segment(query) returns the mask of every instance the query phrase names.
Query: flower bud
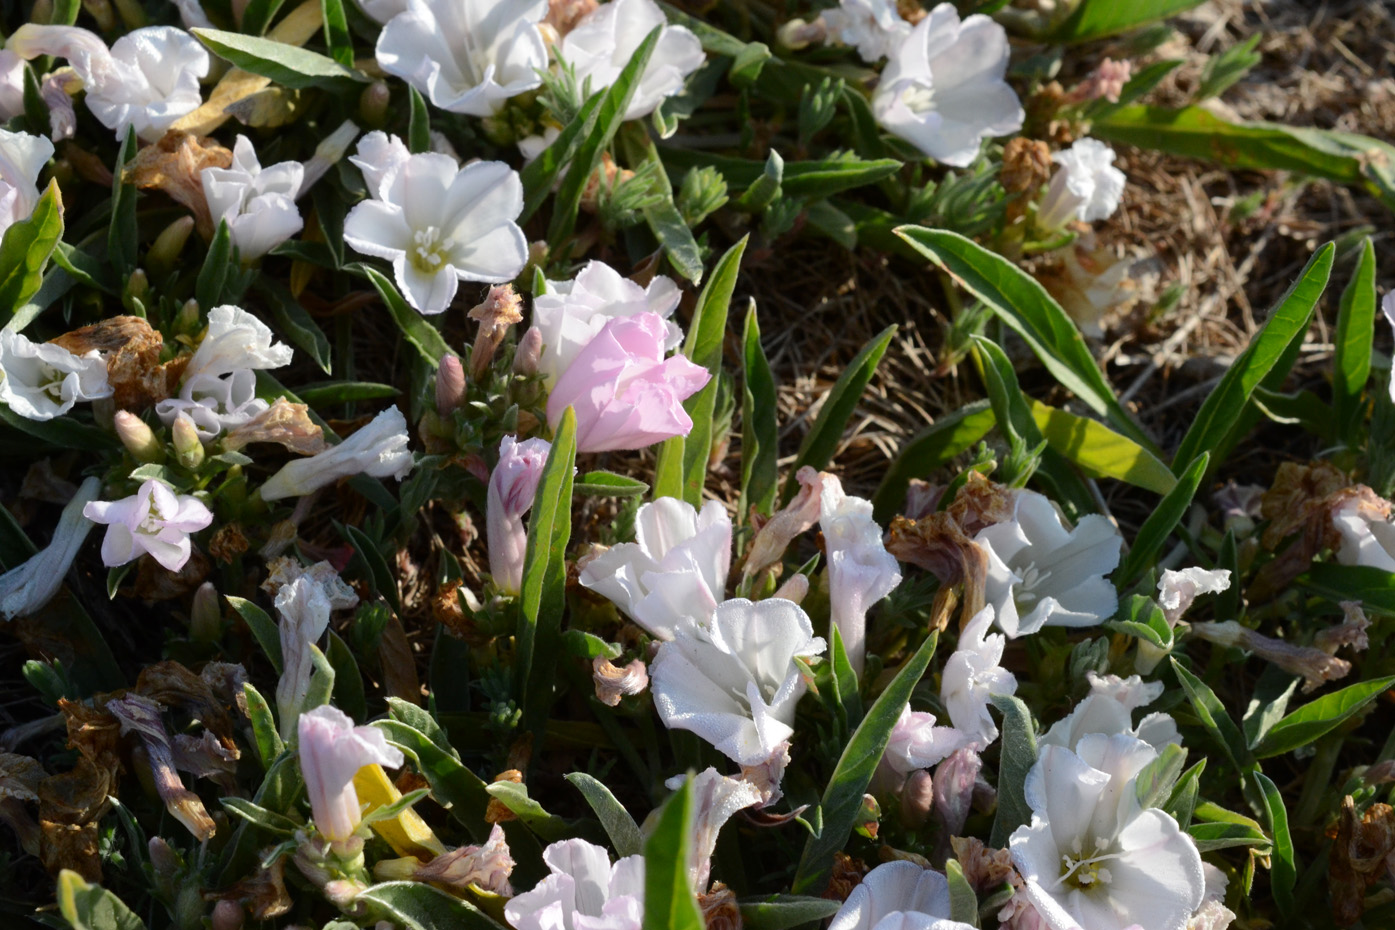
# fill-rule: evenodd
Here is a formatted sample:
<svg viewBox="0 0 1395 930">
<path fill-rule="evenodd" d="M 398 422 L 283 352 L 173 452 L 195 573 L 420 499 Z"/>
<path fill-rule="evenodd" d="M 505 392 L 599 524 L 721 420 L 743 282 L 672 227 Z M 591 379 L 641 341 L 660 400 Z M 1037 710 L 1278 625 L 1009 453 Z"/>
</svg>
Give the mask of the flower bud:
<svg viewBox="0 0 1395 930">
<path fill-rule="evenodd" d="M 197 300 L 191 298 L 184 303 L 176 314 L 173 323 L 173 328 L 177 334 L 192 335 L 198 332 L 202 327 L 202 322 L 200 308 Z"/>
<path fill-rule="evenodd" d="M 465 396 L 466 388 L 465 373 L 459 357 L 452 354 L 442 358 L 437 372 L 436 391 L 436 403 L 437 413 L 443 417 L 449 416 L 459 405 Z"/>
<path fill-rule="evenodd" d="M 191 470 L 197 469 L 205 460 L 205 451 L 194 422 L 187 414 L 180 413 L 175 419 L 171 427 L 172 439 L 178 461 L 180 465 Z"/>
<path fill-rule="evenodd" d="M 380 80 L 372 83 L 361 94 L 359 104 L 359 114 L 362 121 L 368 126 L 375 129 L 379 129 L 385 124 L 390 102 L 390 91 L 386 83 Z"/>
<path fill-rule="evenodd" d="M 618 706 L 622 697 L 640 694 L 648 685 L 649 680 L 644 662 L 636 658 L 624 667 L 617 666 L 604 657 L 598 656 L 593 661 L 593 678 L 597 699 L 611 707 Z"/>
<path fill-rule="evenodd" d="M 908 827 L 917 829 L 924 825 L 929 815 L 935 795 L 931 773 L 923 768 L 912 773 L 905 781 L 901 796 L 901 810 L 903 820 Z"/>
<path fill-rule="evenodd" d="M 127 450 L 139 461 L 152 463 L 164 461 L 164 450 L 148 425 L 138 416 L 128 411 L 120 410 L 114 414 L 113 423 L 116 434 Z"/>
<path fill-rule="evenodd" d="M 795 574 L 786 580 L 771 596 L 791 601 L 796 604 L 801 604 L 808 592 L 810 586 L 808 576 L 801 574 Z"/>
<path fill-rule="evenodd" d="M 183 249 L 195 227 L 195 221 L 192 216 L 186 215 L 173 221 L 161 231 L 147 253 L 146 263 L 154 273 L 163 277 L 172 271 Z"/>
<path fill-rule="evenodd" d="M 525 376 L 535 376 L 539 369 L 539 362 L 543 348 L 543 339 L 542 334 L 537 328 L 530 328 L 519 341 L 513 361 L 513 373 Z"/>
<path fill-rule="evenodd" d="M 811 22 L 796 18 L 788 21 L 777 30 L 777 40 L 781 46 L 793 50 L 801 50 L 816 42 L 821 42 L 825 40 L 827 32 L 827 28 L 821 17 Z"/>
<path fill-rule="evenodd" d="M 359 127 L 351 121 L 346 120 L 333 132 L 317 145 L 314 155 L 304 163 L 301 184 L 296 194 L 297 198 L 304 196 L 309 190 L 332 166 L 343 158 L 359 132 Z"/>
<path fill-rule="evenodd" d="M 149 281 L 146 272 L 140 268 L 136 268 L 128 277 L 122 299 L 123 305 L 128 311 L 137 312 L 135 308 L 138 302 L 142 307 L 146 303 L 149 292 Z"/>
<path fill-rule="evenodd" d="M 471 353 L 471 377 L 477 383 L 482 381 L 492 362 L 496 350 L 510 326 L 522 320 L 521 299 L 509 284 L 493 286 L 484 301 L 470 310 L 468 314 L 471 319 L 478 321 L 480 325 Z"/>
<path fill-rule="evenodd" d="M 224 898 L 215 905 L 211 920 L 211 930 L 241 930 L 244 920 L 244 910 L 238 902 Z"/>
<path fill-rule="evenodd" d="M 505 436 L 501 444 L 499 461 L 490 478 L 487 495 L 487 533 L 491 576 L 496 587 L 505 594 L 516 594 L 520 591 L 527 544 L 527 536 L 523 516 L 531 507 L 551 446 L 546 440 L 532 439 L 519 443 L 514 436 Z"/>
<path fill-rule="evenodd" d="M 213 583 L 205 581 L 196 591 L 192 602 L 190 614 L 190 636 L 194 641 L 209 643 L 215 642 L 219 638 L 221 623 L 221 608 L 217 591 Z"/>
</svg>

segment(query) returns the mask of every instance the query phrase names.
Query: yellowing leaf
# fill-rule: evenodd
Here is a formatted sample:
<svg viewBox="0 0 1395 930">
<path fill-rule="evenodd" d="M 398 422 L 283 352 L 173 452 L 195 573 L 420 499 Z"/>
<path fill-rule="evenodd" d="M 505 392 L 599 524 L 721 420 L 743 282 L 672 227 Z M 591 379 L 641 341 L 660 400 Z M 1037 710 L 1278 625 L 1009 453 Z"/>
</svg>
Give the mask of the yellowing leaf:
<svg viewBox="0 0 1395 930">
<path fill-rule="evenodd" d="M 370 827 L 389 844 L 399 856 L 413 856 L 424 861 L 446 852 L 445 847 L 422 818 L 409 807 L 396 817 L 371 822 Z M 372 764 L 359 769 L 354 778 L 354 786 L 360 801 L 368 805 L 365 813 L 394 802 L 403 797 L 379 764 Z"/>
<path fill-rule="evenodd" d="M 1089 476 L 1114 478 L 1164 495 L 1176 485 L 1176 478 L 1164 463 L 1137 443 L 1100 423 L 1029 399 L 1033 418 L 1050 448 L 1074 462 Z"/>
</svg>

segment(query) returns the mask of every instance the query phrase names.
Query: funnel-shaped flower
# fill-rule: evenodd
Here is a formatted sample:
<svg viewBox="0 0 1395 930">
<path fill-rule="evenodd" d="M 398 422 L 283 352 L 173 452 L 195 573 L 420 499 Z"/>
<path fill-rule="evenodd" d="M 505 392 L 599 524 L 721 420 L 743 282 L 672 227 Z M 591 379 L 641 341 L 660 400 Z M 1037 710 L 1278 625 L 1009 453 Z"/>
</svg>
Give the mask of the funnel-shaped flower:
<svg viewBox="0 0 1395 930">
<path fill-rule="evenodd" d="M 693 815 L 689 867 L 690 886 L 700 895 L 707 890 L 712 860 L 721 827 L 738 811 L 762 803 L 761 790 L 745 780 L 721 775 L 715 768 L 709 767 L 692 779 Z M 685 774 L 668 779 L 664 784 L 673 791 L 681 790 L 687 778 Z"/>
<path fill-rule="evenodd" d="M 1016 95 L 1004 79 L 1010 54 L 1005 29 L 987 16 L 976 14 L 961 20 L 953 5 L 942 2 L 920 21 L 892 53 L 872 99 L 873 112 L 882 125 L 941 163 L 965 168 L 976 159 L 982 139 L 1014 133 L 1021 128 L 1025 114 Z"/>
<path fill-rule="evenodd" d="M 309 494 L 343 477 L 362 473 L 375 477 L 393 477 L 400 480 L 410 471 L 413 461 L 409 446 L 405 417 L 397 407 L 390 407 L 341 443 L 309 457 L 289 462 L 263 484 L 259 492 L 264 500 L 269 501 Z"/>
<path fill-rule="evenodd" d="M 718 606 L 706 626 L 690 621 L 677 626 L 673 641 L 662 644 L 651 667 L 652 690 L 657 709 L 667 727 L 691 730 L 742 766 L 755 766 L 767 761 L 791 735 L 796 703 L 807 688 L 796 660 L 821 655 L 826 647 L 822 638 L 814 637 L 810 619 L 799 606 L 780 598 L 754 602 L 744 599 L 730 599 Z"/>
<path fill-rule="evenodd" d="M 971 925 L 952 920 L 949 885 L 944 875 L 908 861 L 892 861 L 876 866 L 852 891 L 829 925 L 828 930 L 969 930 Z"/>
<path fill-rule="evenodd" d="M 487 528 L 491 577 L 496 585 L 503 593 L 516 594 L 520 592 L 528 538 L 522 516 L 531 508 L 551 447 L 546 440 L 535 438 L 519 443 L 514 436 L 505 436 L 501 442 L 499 460 L 489 479 L 487 498 Z"/>
<path fill-rule="evenodd" d="M 182 413 L 192 421 L 201 441 L 210 441 L 224 431 L 246 424 L 269 408 L 269 403 L 256 396 L 256 375 L 248 368 L 218 376 L 199 374 L 184 379 L 178 396 L 158 401 L 156 411 L 165 425 L 172 425 Z"/>
<path fill-rule="evenodd" d="M 1037 223 L 1044 230 L 1057 230 L 1072 220 L 1087 222 L 1107 219 L 1118 207 L 1128 179 L 1123 172 L 1113 166 L 1116 155 L 1109 146 L 1095 139 L 1083 138 L 1074 143 L 1069 149 L 1055 153 L 1051 158 L 1059 167 L 1038 210 Z"/>
<path fill-rule="evenodd" d="M 687 77 L 707 60 L 698 38 L 684 26 L 669 25 L 663 12 L 653 0 L 612 0 L 595 8 L 564 36 L 558 48 L 558 58 L 575 69 L 577 80 L 594 93 L 613 84 L 649 33 L 658 26 L 663 29 L 624 115 L 625 120 L 637 119 L 653 112 L 664 98 L 680 92 Z"/>
<path fill-rule="evenodd" d="M 301 768 L 316 827 L 320 834 L 333 843 L 351 838 L 362 819 L 362 810 L 353 782 L 354 775 L 363 766 L 377 764 L 392 767 L 401 766 L 405 760 L 401 751 L 389 745 L 382 731 L 368 726 L 355 727 L 352 719 L 333 706 L 323 705 L 300 715 L 298 723 L 298 750 Z"/>
<path fill-rule="evenodd" d="M 289 346 L 275 341 L 271 330 L 258 318 L 237 306 L 221 305 L 209 311 L 206 333 L 184 371 L 186 381 L 200 375 L 218 376 L 242 370 L 258 370 L 278 368 L 291 363 L 293 351 Z"/>
<path fill-rule="evenodd" d="M 460 169 L 451 157 L 431 152 L 412 156 L 395 168 L 387 167 L 380 199 L 368 199 L 356 205 L 345 220 L 344 241 L 358 251 L 391 261 L 398 286 L 409 303 L 424 315 L 443 312 L 454 298 L 459 280 L 499 283 L 513 279 L 527 263 L 527 241 L 516 221 L 524 205 L 520 176 L 503 162 L 477 162 Z"/>
<path fill-rule="evenodd" d="M 971 619 L 962 631 L 955 651 L 946 663 L 942 682 L 941 695 L 954 725 L 966 737 L 973 748 L 982 751 L 998 737 L 998 731 L 988 710 L 991 696 L 995 694 L 1013 695 L 1018 684 L 1013 674 L 1001 666 L 1006 641 L 1002 635 L 987 632 L 994 621 L 994 609 L 989 605 Z"/>
<path fill-rule="evenodd" d="M 136 494 L 114 502 L 94 501 L 85 505 L 83 515 L 93 522 L 109 525 L 101 549 L 103 563 L 109 567 L 123 565 L 144 554 L 148 554 L 169 571 L 179 571 L 191 556 L 190 534 L 206 528 L 213 521 L 213 515 L 204 504 L 192 496 L 177 495 L 167 486 L 153 479 L 144 482 Z"/>
<path fill-rule="evenodd" d="M 78 402 L 112 396 L 112 390 L 107 378 L 107 367 L 96 349 L 80 357 L 60 346 L 48 343 L 35 343 L 14 330 L 2 330 L 0 334 L 0 400 L 16 414 L 30 420 L 45 421 L 65 414 Z"/>
<path fill-rule="evenodd" d="M 724 506 L 718 501 L 706 501 L 700 513 L 691 505 L 675 498 L 665 497 L 641 506 L 636 517 L 636 542 L 616 545 L 588 561 L 580 573 L 581 583 L 613 601 L 623 612 L 657 639 L 672 640 L 676 626 L 688 617 L 705 623 L 724 597 L 731 556 L 732 524 Z"/>
<path fill-rule="evenodd" d="M 590 452 L 640 449 L 675 436 L 688 434 L 693 424 L 681 403 L 710 381 L 710 372 L 680 356 L 664 359 L 667 326 L 657 313 L 641 313 L 632 317 L 612 319 L 580 352 L 550 392 L 547 405 L 548 420 L 555 429 L 567 407 L 572 405 L 576 415 L 578 452 Z"/>
<path fill-rule="evenodd" d="M 550 874 L 529 891 L 514 897 L 505 905 L 505 916 L 513 930 L 642 930 L 644 908 L 644 858 L 638 854 L 623 858 L 612 865 L 605 849 L 578 838 L 552 843 L 542 853 Z"/>
<path fill-rule="evenodd" d="M 238 135 L 234 145 L 232 166 L 228 168 L 205 168 L 201 174 L 201 182 L 213 221 L 228 223 L 232 239 L 243 262 L 256 260 L 301 230 L 304 224 L 295 202 L 304 178 L 304 168 L 299 162 L 287 161 L 263 169 L 252 144 L 245 136 Z"/>
<path fill-rule="evenodd" d="M 900 15 L 894 0 L 840 0 L 839 5 L 826 10 L 820 15 L 830 38 L 842 44 L 855 47 L 865 62 L 874 63 L 892 54 L 904 41 L 911 31 L 911 24 Z"/>
<path fill-rule="evenodd" d="M 441 109 L 481 117 L 494 115 L 507 99 L 539 87 L 548 62 L 547 49 L 537 25 L 548 13 L 548 0 L 411 0 L 404 11 L 389 20 L 376 41 L 376 59 L 383 70 L 407 81 Z"/>
<path fill-rule="evenodd" d="M 858 497 L 846 495 L 838 478 L 825 474 L 823 478 L 820 503 L 820 524 L 825 541 L 832 620 L 837 626 L 853 669 L 861 674 L 866 654 L 866 615 L 869 609 L 898 586 L 902 577 L 896 560 L 883 546 L 881 527 L 873 520 L 871 502 Z"/>
</svg>

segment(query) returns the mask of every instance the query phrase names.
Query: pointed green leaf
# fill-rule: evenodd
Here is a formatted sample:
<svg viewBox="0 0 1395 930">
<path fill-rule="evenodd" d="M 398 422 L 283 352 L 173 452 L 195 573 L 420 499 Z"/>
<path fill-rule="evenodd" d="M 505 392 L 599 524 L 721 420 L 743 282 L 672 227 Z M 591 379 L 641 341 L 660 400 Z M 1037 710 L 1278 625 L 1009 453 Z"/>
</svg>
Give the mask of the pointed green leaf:
<svg viewBox="0 0 1395 930">
<path fill-rule="evenodd" d="M 1032 416 L 1048 446 L 1078 465 L 1087 476 L 1097 478 L 1105 477 L 1117 479 L 1160 494 L 1167 494 L 1178 482 L 1167 465 L 1149 450 L 1100 423 L 1039 402 L 1028 397 Z"/>
<path fill-rule="evenodd" d="M 1202 452 L 1179 477 L 1177 485 L 1165 494 L 1155 510 L 1145 519 L 1133 544 L 1115 575 L 1116 579 L 1125 584 L 1133 581 L 1148 569 L 1166 541 L 1188 510 L 1206 472 L 1210 458 L 1209 453 Z"/>
<path fill-rule="evenodd" d="M 991 833 L 991 843 L 996 846 L 1006 846 L 1008 838 L 1017 827 L 1031 822 L 1031 809 L 1026 799 L 1025 791 L 1026 777 L 1037 759 L 1037 745 L 1035 729 L 1029 709 L 1020 699 L 1009 695 L 993 695 L 991 701 L 1003 715 L 1002 736 L 1002 759 L 1000 763 L 998 786 L 998 807 Z"/>
<path fill-rule="evenodd" d="M 643 852 L 644 838 L 639 828 L 624 807 L 604 784 L 586 773 L 570 773 L 564 777 L 581 792 L 599 820 L 618 856 L 623 857 Z"/>
<path fill-rule="evenodd" d="M 243 619 L 273 666 L 278 675 L 283 671 L 283 657 L 281 647 L 279 629 L 276 623 L 269 615 L 253 602 L 240 597 L 228 595 L 224 597 L 228 603 Z"/>
<path fill-rule="evenodd" d="M 1354 684 L 1310 702 L 1291 712 L 1271 727 L 1254 748 L 1255 756 L 1262 759 L 1280 755 L 1310 744 L 1360 711 L 1381 694 L 1395 687 L 1395 675 Z"/>
<path fill-rule="evenodd" d="M 295 46 L 265 38 L 245 35 L 208 28 L 195 28 L 190 31 L 213 53 L 245 71 L 265 77 L 282 86 L 293 89 L 321 87 L 331 90 L 348 90 L 368 81 L 367 76 L 323 55 Z"/>
<path fill-rule="evenodd" d="M 392 881 L 371 886 L 357 895 L 354 902 L 365 906 L 373 916 L 411 930 L 441 930 L 448 927 L 454 930 L 504 930 L 503 926 L 470 903 L 424 883 L 412 881 Z"/>
<path fill-rule="evenodd" d="M 748 306 L 743 333 L 742 479 L 738 513 L 744 521 L 753 506 L 767 516 L 773 511 L 778 485 L 778 433 L 776 388 L 771 368 L 760 341 L 761 334 L 754 299 Z"/>
<path fill-rule="evenodd" d="M 1351 447 L 1356 447 L 1363 405 L 1363 397 L 1369 377 L 1377 307 L 1375 254 L 1372 240 L 1368 237 L 1364 241 L 1357 266 L 1348 285 L 1342 293 L 1334 338 L 1333 387 L 1333 403 L 1339 436 Z"/>
<path fill-rule="evenodd" d="M 48 262 L 61 238 L 64 230 L 63 208 L 57 182 L 52 180 L 29 217 L 11 224 L 0 240 L 0 305 L 7 319 L 16 309 L 24 306 L 40 289 Z"/>
<path fill-rule="evenodd" d="M 645 881 L 644 926 L 669 930 L 703 930 L 704 924 L 689 877 L 689 862 L 693 838 L 693 814 L 692 781 L 690 776 L 661 808 L 653 831 L 644 844 Z"/>
</svg>

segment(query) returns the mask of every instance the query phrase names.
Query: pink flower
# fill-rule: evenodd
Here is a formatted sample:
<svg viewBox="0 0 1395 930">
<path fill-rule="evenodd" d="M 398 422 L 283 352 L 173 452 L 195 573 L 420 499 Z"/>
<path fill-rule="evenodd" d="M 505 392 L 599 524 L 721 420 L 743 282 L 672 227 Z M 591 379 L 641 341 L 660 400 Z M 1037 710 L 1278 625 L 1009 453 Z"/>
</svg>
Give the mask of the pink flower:
<svg viewBox="0 0 1395 930">
<path fill-rule="evenodd" d="M 578 452 L 593 452 L 640 449 L 675 436 L 688 434 L 693 424 L 681 404 L 709 381 L 710 373 L 681 356 L 664 359 L 664 346 L 668 331 L 664 319 L 656 313 L 643 313 L 611 320 L 577 355 L 572 363 L 559 378 L 547 401 L 548 420 L 555 429 L 568 405 L 576 412 Z"/>
<path fill-rule="evenodd" d="M 211 525 L 213 516 L 206 506 L 192 496 L 180 495 L 153 479 L 144 482 L 136 494 L 114 502 L 94 501 L 84 506 L 83 515 L 91 521 L 109 526 L 102 545 L 101 553 L 104 564 L 109 567 L 123 565 L 144 554 L 148 554 L 169 571 L 177 571 L 185 565 L 191 554 L 190 534 Z"/>
<path fill-rule="evenodd" d="M 489 480 L 487 499 L 487 527 L 490 570 L 495 586 L 505 593 L 516 594 L 520 591 L 527 544 L 526 528 L 521 517 L 531 508 L 551 447 L 547 441 L 536 438 L 519 443 L 514 436 L 505 436 L 501 443 L 499 461 Z"/>
<path fill-rule="evenodd" d="M 354 775 L 364 766 L 375 764 L 397 767 L 405 763 L 401 751 L 389 745 L 382 731 L 368 726 L 356 727 L 350 717 L 331 705 L 323 705 L 300 715 L 298 723 L 298 749 L 301 767 L 317 830 L 329 842 L 348 840 L 355 832 L 362 818 L 361 807 L 353 782 Z"/>
</svg>

